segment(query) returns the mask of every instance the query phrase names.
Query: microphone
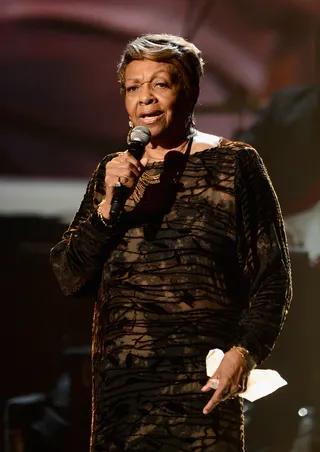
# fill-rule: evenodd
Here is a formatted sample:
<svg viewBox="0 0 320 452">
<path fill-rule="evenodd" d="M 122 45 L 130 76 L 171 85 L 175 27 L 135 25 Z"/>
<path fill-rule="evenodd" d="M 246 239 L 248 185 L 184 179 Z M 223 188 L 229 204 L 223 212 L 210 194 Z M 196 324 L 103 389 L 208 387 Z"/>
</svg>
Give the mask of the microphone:
<svg viewBox="0 0 320 452">
<path fill-rule="evenodd" d="M 137 126 L 131 131 L 130 135 L 130 139 L 128 147 L 128 151 L 132 156 L 138 160 L 141 160 L 145 147 L 149 142 L 151 138 L 151 134 L 149 129 L 144 126 Z M 110 221 L 112 222 L 116 221 L 123 209 L 126 201 L 129 196 L 131 189 L 121 184 L 116 187 L 111 203 L 110 214 Z"/>
</svg>

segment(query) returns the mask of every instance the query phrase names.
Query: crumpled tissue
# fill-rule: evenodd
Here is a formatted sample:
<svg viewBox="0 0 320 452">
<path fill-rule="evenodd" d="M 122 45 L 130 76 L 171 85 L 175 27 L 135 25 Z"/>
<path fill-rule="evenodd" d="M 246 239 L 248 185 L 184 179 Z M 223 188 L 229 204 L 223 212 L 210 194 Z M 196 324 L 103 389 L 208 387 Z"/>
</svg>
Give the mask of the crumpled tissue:
<svg viewBox="0 0 320 452">
<path fill-rule="evenodd" d="M 248 377 L 247 386 L 247 390 L 237 395 L 252 402 L 256 400 L 268 395 L 288 384 L 280 375 L 277 371 L 269 369 L 252 369 Z M 206 369 L 208 378 L 212 377 L 219 365 L 224 355 L 223 351 L 219 349 L 213 349 L 208 352 L 206 359 Z"/>
</svg>

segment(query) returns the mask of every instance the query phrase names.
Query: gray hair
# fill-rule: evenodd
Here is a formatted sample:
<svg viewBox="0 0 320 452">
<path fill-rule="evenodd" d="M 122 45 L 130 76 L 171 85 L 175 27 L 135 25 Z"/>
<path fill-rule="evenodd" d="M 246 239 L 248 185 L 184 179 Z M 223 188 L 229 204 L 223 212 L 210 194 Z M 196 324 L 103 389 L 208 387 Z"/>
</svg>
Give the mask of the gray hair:
<svg viewBox="0 0 320 452">
<path fill-rule="evenodd" d="M 203 75 L 203 69 L 204 63 L 201 52 L 196 46 L 183 38 L 178 36 L 167 34 L 147 34 L 139 37 L 128 43 L 121 57 L 117 70 L 118 80 L 120 84 L 120 90 L 121 94 L 125 94 L 125 74 L 128 64 L 133 61 L 147 59 L 154 61 L 168 63 L 172 65 L 173 73 L 185 90 L 192 102 L 193 109 L 198 99 L 200 88 L 200 80 Z"/>
</svg>

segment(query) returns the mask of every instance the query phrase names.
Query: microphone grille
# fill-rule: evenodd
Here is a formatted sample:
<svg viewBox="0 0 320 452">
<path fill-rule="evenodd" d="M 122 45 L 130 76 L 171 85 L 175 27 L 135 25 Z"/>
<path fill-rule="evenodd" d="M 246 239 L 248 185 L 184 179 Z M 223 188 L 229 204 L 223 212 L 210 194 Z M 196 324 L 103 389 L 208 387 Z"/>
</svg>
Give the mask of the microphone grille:
<svg viewBox="0 0 320 452">
<path fill-rule="evenodd" d="M 135 127 L 134 127 L 130 134 L 130 141 L 135 141 L 142 142 L 144 146 L 148 144 L 151 138 L 151 133 L 149 129 L 147 127 L 143 126 L 137 126 Z"/>
</svg>

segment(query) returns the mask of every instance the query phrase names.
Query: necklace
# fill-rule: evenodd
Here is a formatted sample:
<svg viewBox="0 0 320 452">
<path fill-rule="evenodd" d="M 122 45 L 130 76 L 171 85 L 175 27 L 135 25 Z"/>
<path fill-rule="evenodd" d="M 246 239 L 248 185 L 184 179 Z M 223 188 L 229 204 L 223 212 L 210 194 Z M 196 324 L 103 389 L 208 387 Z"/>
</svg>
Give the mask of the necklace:
<svg viewBox="0 0 320 452">
<path fill-rule="evenodd" d="M 149 185 L 154 185 L 160 183 L 160 181 L 161 173 L 150 174 L 152 170 L 150 172 L 148 171 L 144 171 L 144 172 L 139 179 L 136 185 L 135 189 L 133 193 L 133 198 L 136 203 L 138 203 L 142 198 L 146 190 Z"/>
<path fill-rule="evenodd" d="M 154 185 L 160 183 L 161 176 L 162 174 L 160 170 L 153 169 L 144 171 L 140 177 L 137 183 L 132 196 L 135 203 L 139 203 L 149 185 Z M 172 183 L 177 184 L 182 174 L 185 165 L 180 165 L 180 167 L 176 173 L 175 177 L 172 179 Z M 185 156 L 185 162 L 190 153 L 192 142 L 192 138 L 186 142 L 184 146 L 188 144 L 186 152 L 181 154 Z"/>
</svg>

